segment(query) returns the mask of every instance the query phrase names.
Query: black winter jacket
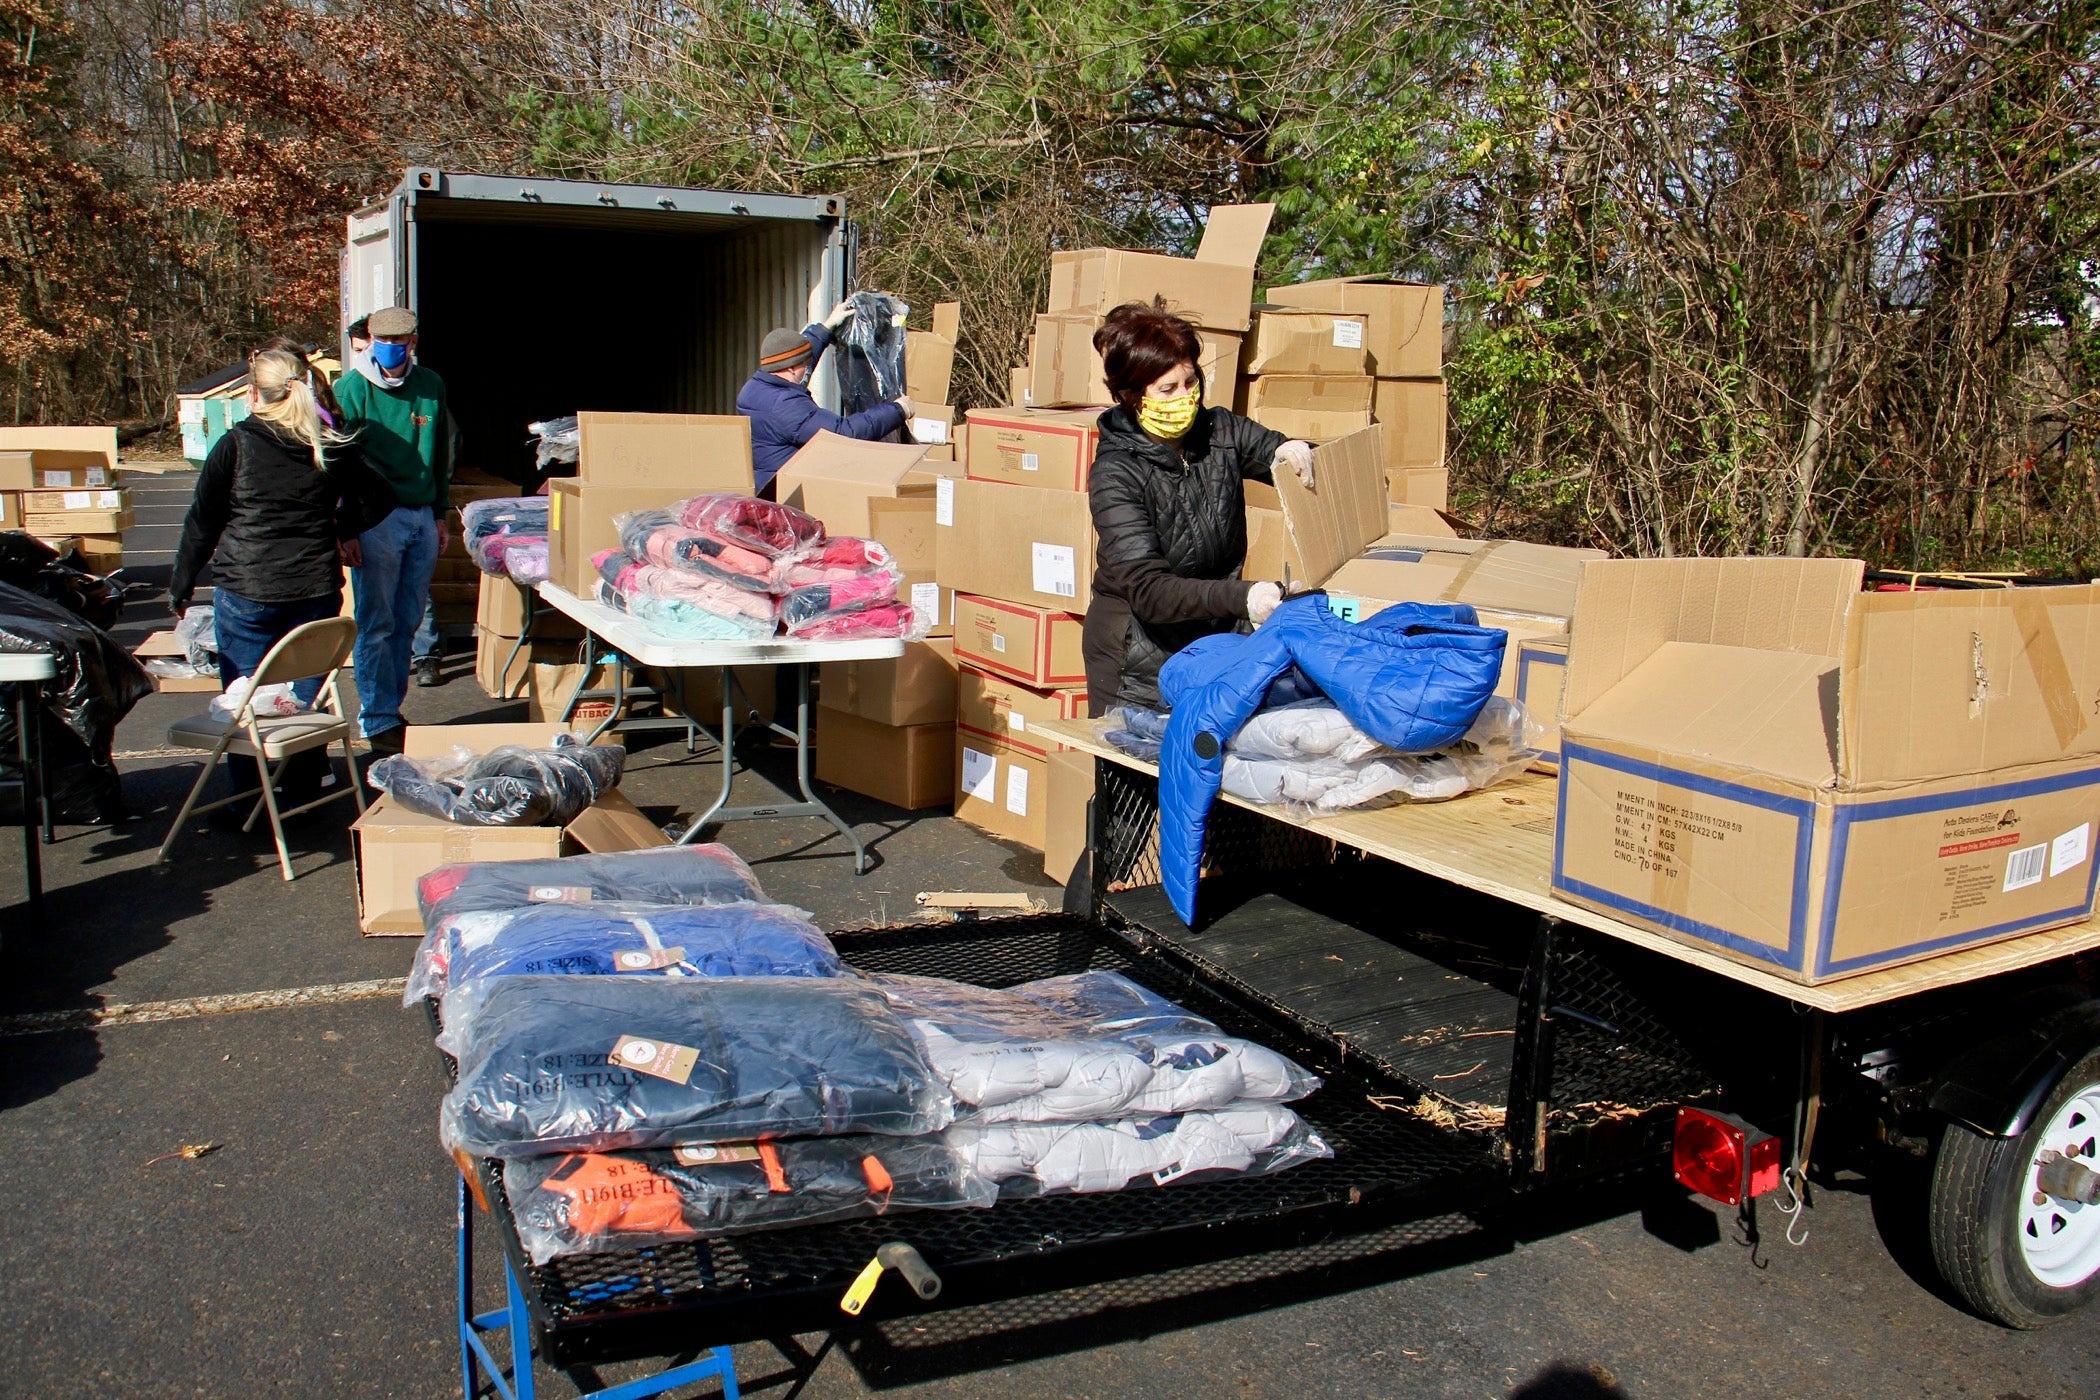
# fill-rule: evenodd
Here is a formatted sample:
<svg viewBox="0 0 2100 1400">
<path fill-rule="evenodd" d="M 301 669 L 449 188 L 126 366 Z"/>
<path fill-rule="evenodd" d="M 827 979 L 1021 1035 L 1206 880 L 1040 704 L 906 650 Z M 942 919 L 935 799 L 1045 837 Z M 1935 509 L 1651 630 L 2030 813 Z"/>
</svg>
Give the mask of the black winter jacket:
<svg viewBox="0 0 2100 1400">
<path fill-rule="evenodd" d="M 1220 408 L 1205 409 L 1179 444 L 1160 443 L 1143 434 L 1128 411 L 1118 406 L 1101 415 L 1099 446 L 1090 479 L 1090 508 L 1097 535 L 1097 565 L 1083 639 L 1091 711 L 1098 716 L 1118 702 L 1163 709 L 1156 681 L 1166 658 L 1200 636 L 1231 630 L 1246 620 L 1249 583 L 1238 578 L 1246 553 L 1243 480 L 1271 481 L 1271 464 L 1285 436 Z"/>
<path fill-rule="evenodd" d="M 214 582 L 240 596 L 257 602 L 290 602 L 327 595 L 343 585 L 336 543 L 356 537 L 393 510 L 393 491 L 367 464 L 354 442 L 326 449 L 327 470 L 317 470 L 307 445 L 261 420 L 248 417 L 223 435 L 208 455 L 182 528 L 168 594 L 176 605 L 187 605 L 207 562 L 215 562 Z"/>
</svg>

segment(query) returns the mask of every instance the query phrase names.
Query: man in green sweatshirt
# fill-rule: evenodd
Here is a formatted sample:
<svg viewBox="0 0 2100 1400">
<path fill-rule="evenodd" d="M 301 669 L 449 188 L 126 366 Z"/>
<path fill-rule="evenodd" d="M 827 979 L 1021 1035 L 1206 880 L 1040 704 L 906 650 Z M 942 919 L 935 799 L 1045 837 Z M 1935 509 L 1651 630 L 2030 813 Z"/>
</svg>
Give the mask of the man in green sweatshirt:
<svg viewBox="0 0 2100 1400">
<path fill-rule="evenodd" d="M 376 753 L 400 753 L 405 723 L 400 710 L 409 679 L 412 641 L 425 614 L 435 562 L 446 543 L 452 441 L 444 381 L 414 360 L 418 318 L 405 307 L 375 311 L 368 319 L 372 342 L 341 377 L 336 390 L 348 431 L 354 432 L 371 467 L 392 485 L 398 507 L 361 537 L 362 565 L 353 571 L 354 613 L 359 634 L 353 661 L 361 706 L 360 727 Z"/>
</svg>

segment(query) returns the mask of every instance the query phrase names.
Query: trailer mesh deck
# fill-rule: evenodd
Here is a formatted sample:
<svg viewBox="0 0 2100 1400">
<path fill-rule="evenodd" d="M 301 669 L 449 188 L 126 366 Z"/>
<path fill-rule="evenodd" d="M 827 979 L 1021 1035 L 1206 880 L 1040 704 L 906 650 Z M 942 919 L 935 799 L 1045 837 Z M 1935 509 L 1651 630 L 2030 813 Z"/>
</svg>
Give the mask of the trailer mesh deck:
<svg viewBox="0 0 2100 1400">
<path fill-rule="evenodd" d="M 520 1251 L 496 1163 L 481 1163 L 480 1179 L 539 1328 L 543 1354 L 555 1365 L 601 1362 L 837 1326 L 837 1298 L 883 1241 L 909 1241 L 941 1273 L 946 1288 L 938 1304 L 923 1304 L 904 1287 L 884 1286 L 863 1320 L 1135 1275 L 1445 1214 L 1477 1203 L 1501 1178 L 1489 1156 L 1469 1140 L 1375 1105 L 1396 1087 L 1358 1071 L 1335 1075 L 1296 1108 L 1327 1140 L 1336 1156 L 1270 1176 L 1004 1202 L 989 1210 L 933 1211 L 744 1235 L 531 1266 Z M 1136 951 L 1081 917 L 1047 916 L 836 936 L 842 956 L 862 970 L 944 976 L 996 987 L 1095 967 L 1122 971 L 1238 1034 L 1258 1038 L 1311 1064 L 1329 1058 L 1192 980 L 1184 969 Z"/>
</svg>

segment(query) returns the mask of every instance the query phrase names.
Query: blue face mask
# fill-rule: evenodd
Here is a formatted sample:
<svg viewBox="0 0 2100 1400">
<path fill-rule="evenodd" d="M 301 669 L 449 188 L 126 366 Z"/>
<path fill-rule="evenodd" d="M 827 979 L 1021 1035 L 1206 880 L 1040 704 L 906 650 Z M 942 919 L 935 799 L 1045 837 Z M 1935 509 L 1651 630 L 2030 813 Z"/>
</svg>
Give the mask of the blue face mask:
<svg viewBox="0 0 2100 1400">
<path fill-rule="evenodd" d="M 406 343 L 376 340 L 371 344 L 370 352 L 374 362 L 378 367 L 391 373 L 397 371 L 408 362 L 410 348 Z"/>
</svg>

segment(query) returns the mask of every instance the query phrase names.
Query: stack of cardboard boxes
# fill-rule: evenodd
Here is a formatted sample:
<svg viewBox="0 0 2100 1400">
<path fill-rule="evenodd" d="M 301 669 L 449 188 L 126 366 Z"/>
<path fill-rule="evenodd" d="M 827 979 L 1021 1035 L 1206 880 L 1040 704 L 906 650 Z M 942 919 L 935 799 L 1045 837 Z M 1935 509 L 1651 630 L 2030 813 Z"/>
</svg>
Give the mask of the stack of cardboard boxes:
<svg viewBox="0 0 2100 1400">
<path fill-rule="evenodd" d="M 134 523 L 129 491 L 117 484 L 116 430 L 106 427 L 25 427 L 0 429 L 0 530 L 26 531 L 62 553 L 73 548 L 86 568 L 106 574 L 122 566 L 122 533 Z"/>
<path fill-rule="evenodd" d="M 932 309 L 930 330 L 907 329 L 906 345 L 906 388 L 914 403 L 914 413 L 908 425 L 910 440 L 926 446 L 925 464 L 932 475 L 959 475 L 962 445 L 952 401 L 952 378 L 960 326 L 960 302 L 937 303 Z"/>
<path fill-rule="evenodd" d="M 1443 330 L 1442 287 L 1359 276 L 1268 288 L 1267 299 L 1272 304 L 1364 317 L 1365 372 L 1370 373 L 1370 420 L 1384 427 L 1382 446 L 1390 501 L 1439 509 L 1446 507 L 1445 435 L 1446 407 L 1441 358 Z"/>
<path fill-rule="evenodd" d="M 1241 359 L 1242 378 L 1235 408 L 1239 413 L 1291 438 L 1320 444 L 1362 429 L 1372 423 L 1373 380 L 1367 371 L 1367 318 L 1363 313 L 1274 305 L 1257 306 Z"/>
</svg>

